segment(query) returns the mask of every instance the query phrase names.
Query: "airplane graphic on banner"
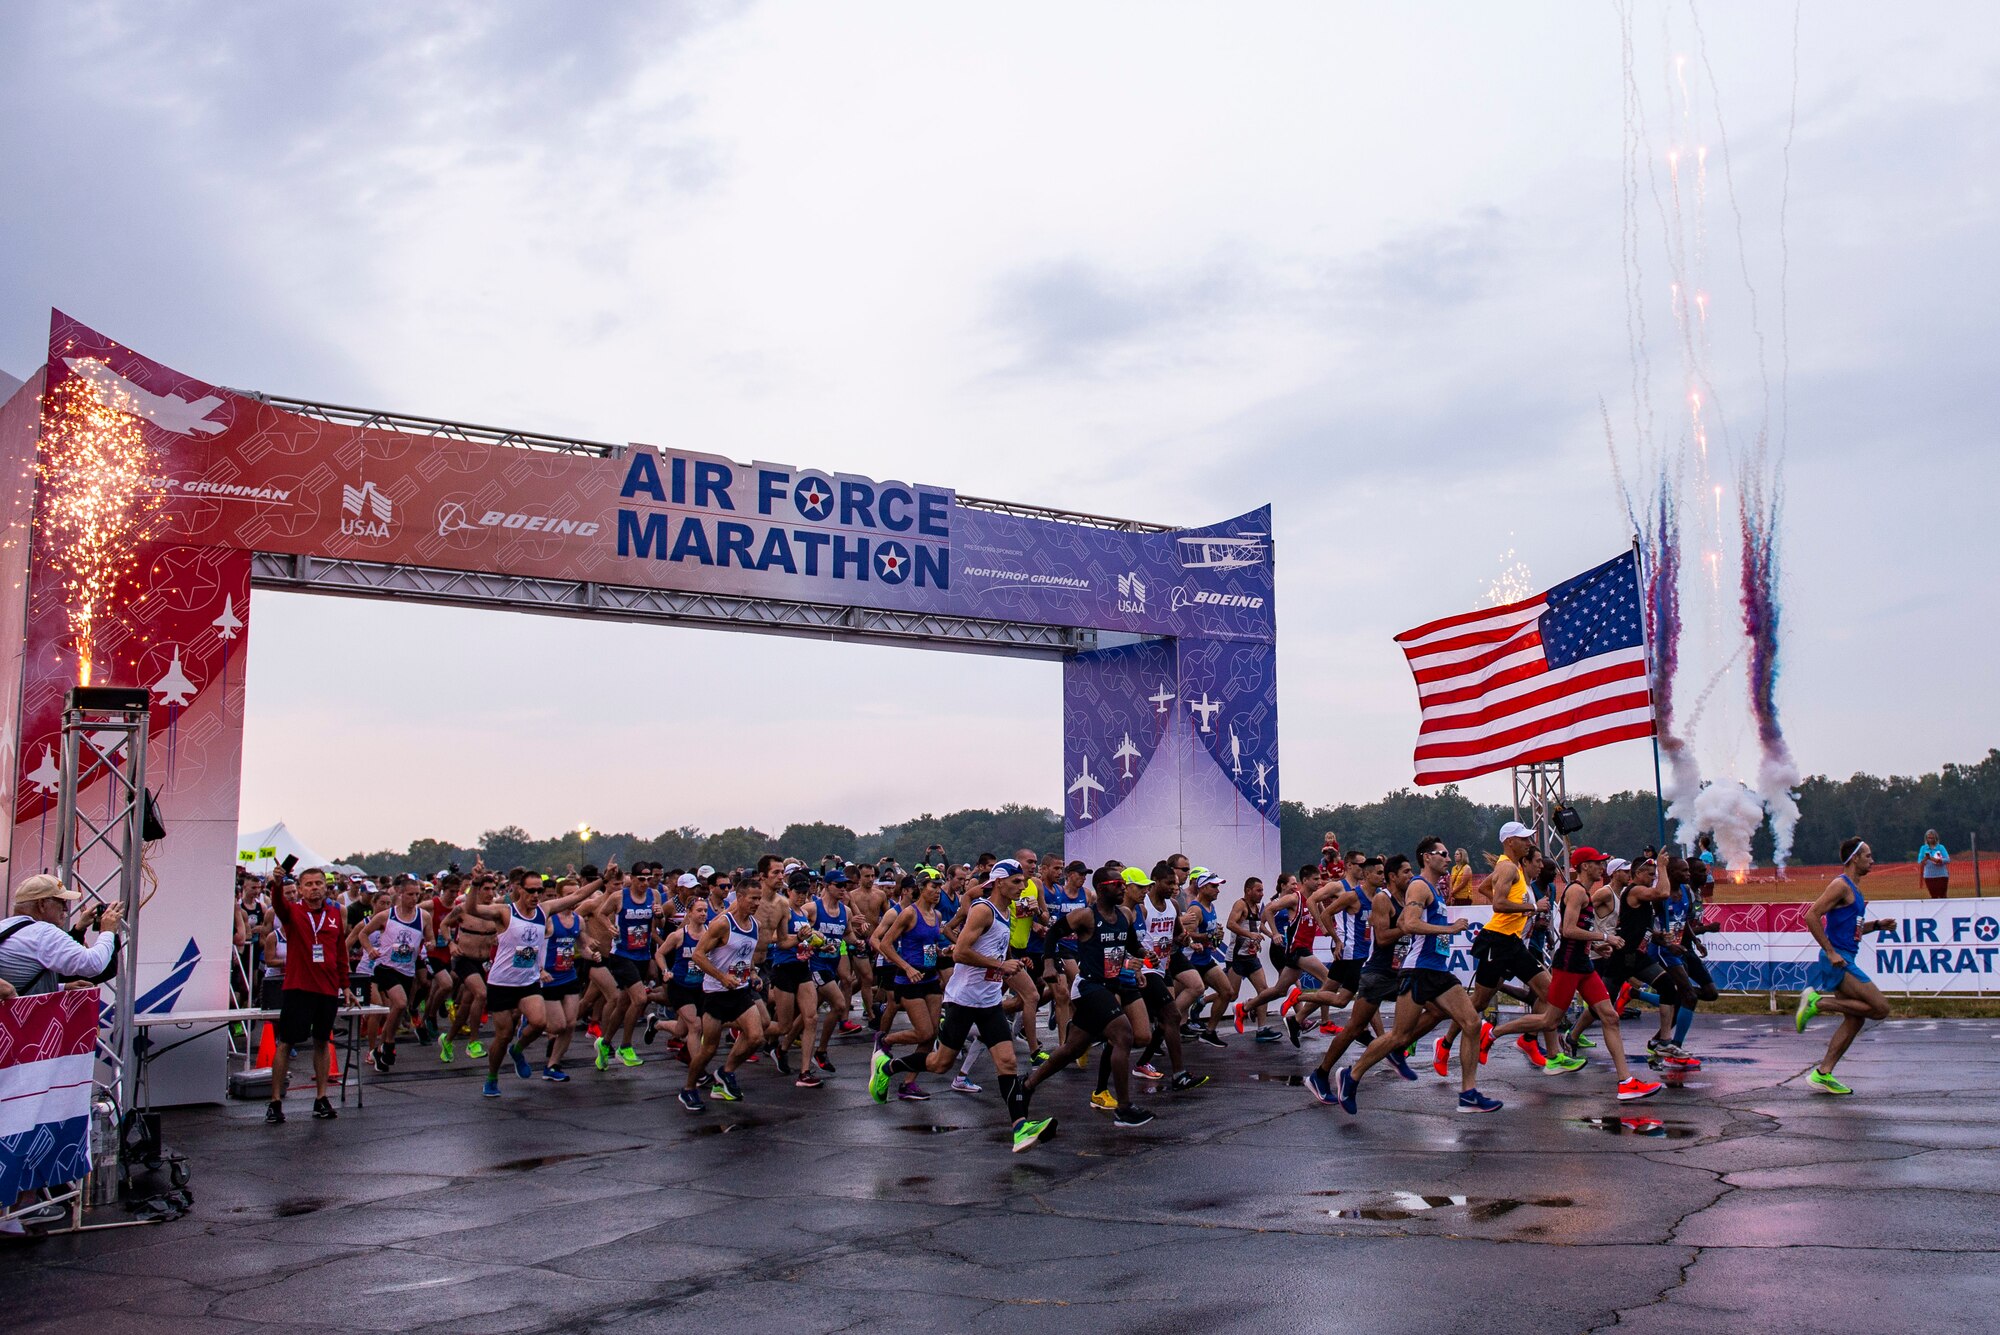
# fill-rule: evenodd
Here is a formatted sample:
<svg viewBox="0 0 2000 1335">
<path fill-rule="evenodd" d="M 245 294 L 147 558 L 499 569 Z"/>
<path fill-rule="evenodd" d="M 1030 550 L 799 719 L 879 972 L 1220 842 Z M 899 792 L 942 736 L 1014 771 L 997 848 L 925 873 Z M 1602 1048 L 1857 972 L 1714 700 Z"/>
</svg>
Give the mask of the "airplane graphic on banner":
<svg viewBox="0 0 2000 1335">
<path fill-rule="evenodd" d="M 1081 772 L 1068 788 L 1068 794 L 1082 793 L 1082 807 L 1079 819 L 1088 820 L 1093 818 L 1090 809 L 1090 793 L 1095 792 L 1102 793 L 1104 789 L 1100 782 L 1089 773 L 1088 757 L 1084 756 L 1081 762 Z"/>
<path fill-rule="evenodd" d="M 218 630 L 220 638 L 224 640 L 234 640 L 244 624 L 233 612 L 233 595 L 226 595 L 224 608 L 221 614 L 210 624 Z"/>
<path fill-rule="evenodd" d="M 1134 777 L 1132 771 L 1132 762 L 1140 757 L 1140 753 L 1128 732 L 1123 737 L 1118 748 L 1113 753 L 1113 760 L 1123 762 L 1123 778 L 1129 781 Z"/>
<path fill-rule="evenodd" d="M 179 647 L 175 647 L 170 667 L 160 680 L 150 687 L 151 691 L 161 696 L 162 702 L 175 707 L 185 707 L 198 688 L 184 674 Z"/>
<path fill-rule="evenodd" d="M 1213 732 L 1212 725 L 1213 716 L 1222 707 L 1220 702 L 1209 699 L 1205 691 L 1200 698 L 1188 702 L 1191 711 L 1200 716 L 1199 731 L 1205 734 Z"/>
<path fill-rule="evenodd" d="M 1163 716 L 1167 711 L 1167 704 L 1178 697 L 1167 689 L 1166 683 L 1162 682 L 1158 692 L 1147 699 L 1156 705 L 1156 713 Z"/>
<path fill-rule="evenodd" d="M 191 402 L 176 395 L 155 396 L 112 370 L 102 360 L 87 358 L 64 358 L 69 369 L 87 382 L 103 405 L 147 420 L 164 430 L 183 435 L 192 433 L 217 434 L 226 430 L 225 424 L 208 420 L 208 415 L 224 403 L 218 395 L 209 394 Z"/>
</svg>

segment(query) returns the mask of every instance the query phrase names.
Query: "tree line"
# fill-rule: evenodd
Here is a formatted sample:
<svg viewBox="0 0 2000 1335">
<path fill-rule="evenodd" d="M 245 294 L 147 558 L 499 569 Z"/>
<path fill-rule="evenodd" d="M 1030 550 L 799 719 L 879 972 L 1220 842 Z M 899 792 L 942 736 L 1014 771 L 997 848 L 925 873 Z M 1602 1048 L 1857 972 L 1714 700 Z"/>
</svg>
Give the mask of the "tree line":
<svg viewBox="0 0 2000 1335">
<path fill-rule="evenodd" d="M 377 874 L 410 870 L 431 873 L 455 863 L 468 868 L 477 854 L 493 867 L 529 866 L 548 870 L 649 860 L 671 867 L 743 867 L 773 849 L 814 861 L 825 855 L 872 862 L 887 854 L 906 867 L 916 865 L 930 844 L 941 844 L 955 860 L 969 860 L 988 850 L 1005 856 L 1025 846 L 1045 853 L 1062 847 L 1061 818 L 1046 808 L 1009 804 L 996 810 L 969 809 L 938 816 L 929 813 L 864 834 L 831 822 L 794 823 L 774 834 L 744 825 L 708 834 L 687 825 L 647 838 L 631 832 L 569 832 L 551 839 L 536 839 L 517 825 L 488 830 L 474 847 L 421 838 L 404 849 L 355 854 L 343 860 Z M 1814 775 L 1801 784 L 1793 861 L 1804 865 L 1836 862 L 1838 842 L 1854 833 L 1867 836 L 1885 861 L 1913 861 L 1926 829 L 1935 828 L 1954 853 L 1964 849 L 1971 831 L 2000 840 L 2000 748 L 1972 766 L 1947 764 L 1936 772 L 1914 777 L 1858 774 L 1843 780 Z M 1335 831 L 1350 850 L 1407 851 L 1433 833 L 1454 847 L 1490 851 L 1499 825 L 1514 816 L 1508 805 L 1475 803 L 1452 784 L 1431 791 L 1399 789 L 1374 802 L 1311 807 L 1293 800 L 1280 803 L 1281 855 L 1289 869 L 1317 860 L 1323 831 Z M 1643 791 L 1572 798 L 1584 826 L 1575 839 L 1621 854 L 1659 843 L 1660 819 L 1655 794 Z M 1767 823 L 1752 842 L 1753 855 L 1761 865 L 1770 863 L 1773 839 Z M 1165 851 L 1134 849 L 1127 856 L 1146 861 Z"/>
</svg>

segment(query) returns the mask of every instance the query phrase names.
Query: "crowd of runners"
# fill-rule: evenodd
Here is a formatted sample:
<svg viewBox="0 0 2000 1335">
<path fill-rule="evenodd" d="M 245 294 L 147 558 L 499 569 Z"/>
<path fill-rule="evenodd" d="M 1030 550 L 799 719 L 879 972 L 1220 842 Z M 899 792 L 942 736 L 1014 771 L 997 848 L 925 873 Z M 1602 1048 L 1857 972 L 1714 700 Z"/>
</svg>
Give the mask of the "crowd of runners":
<svg viewBox="0 0 2000 1335">
<path fill-rule="evenodd" d="M 1703 959 L 1705 862 L 1644 849 L 1629 859 L 1578 846 L 1560 866 L 1519 822 L 1506 824 L 1483 876 L 1434 837 L 1407 853 L 1344 853 L 1329 834 L 1320 861 L 1225 897 L 1227 881 L 1178 854 L 1148 866 L 1089 865 L 1026 849 L 959 864 L 936 850 L 914 869 L 825 858 L 817 867 L 770 853 L 745 870 L 592 867 L 554 878 L 523 868 L 332 880 L 320 869 L 241 880 L 236 914 L 241 977 L 263 980 L 258 1004 L 281 1012 L 269 1121 L 283 1122 L 286 1043 L 320 1045 L 318 1116 L 329 1117 L 324 1046 L 334 999 L 298 991 L 308 937 L 314 967 L 347 967 L 350 996 L 388 1008 L 369 1028 L 368 1060 L 382 1073 L 407 1060 L 483 1063 L 485 1097 L 501 1098 L 503 1073 L 565 1084 L 576 1070 L 643 1066 L 642 1049 L 686 1067 L 678 1104 L 690 1114 L 746 1098 L 745 1066 L 808 1091 L 836 1074 L 831 1040 L 873 1035 L 864 1077 L 875 1102 L 928 1100 L 927 1076 L 968 1095 L 995 1079 L 1018 1153 L 1048 1132 L 1046 1082 L 1072 1066 L 1095 1074 L 1088 1104 L 1123 1129 L 1154 1118 L 1134 1100 L 1136 1081 L 1170 1094 L 1206 1084 L 1197 1053 L 1235 1038 L 1302 1049 L 1309 1034 L 1329 1040 L 1303 1082 L 1316 1100 L 1358 1114 L 1364 1077 L 1378 1069 L 1403 1082 L 1456 1076 L 1459 1113 L 1499 1111 L 1478 1080 L 1498 1044 L 1548 1076 L 1578 1076 L 1601 1050 L 1620 1103 L 1647 1099 L 1701 1062 L 1688 1048 L 1699 1005 L 1718 996 Z M 1870 849 L 1856 838 L 1842 846 L 1844 869 L 1806 914 L 1821 951 L 1795 1013 L 1800 1032 L 1821 1011 L 1842 1019 L 1809 1083 L 1820 1092 L 1849 1094 L 1832 1070 L 1867 1018 L 1886 1018 L 1888 1004 L 1858 964 L 1859 939 L 1889 924 L 1863 918 Z M 1627 1043 L 1633 1005 L 1653 1020 L 1641 1065 Z M 1477 932 L 1454 900 L 1491 907 Z M 1500 1022 L 1503 997 L 1522 1011 Z M 1469 989 L 1453 970 L 1469 961 Z"/>
</svg>

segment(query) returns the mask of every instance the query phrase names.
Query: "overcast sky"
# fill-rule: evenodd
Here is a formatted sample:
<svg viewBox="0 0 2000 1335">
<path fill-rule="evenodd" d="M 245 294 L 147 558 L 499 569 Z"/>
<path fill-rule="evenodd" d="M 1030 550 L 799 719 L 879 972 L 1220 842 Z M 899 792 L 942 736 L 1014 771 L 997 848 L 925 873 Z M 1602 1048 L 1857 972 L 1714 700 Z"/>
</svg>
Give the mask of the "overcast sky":
<svg viewBox="0 0 2000 1335">
<path fill-rule="evenodd" d="M 1312 802 L 1370 799 L 1409 779 L 1415 695 L 1392 634 L 1483 600 L 1510 548 L 1540 587 L 1610 557 L 1628 540 L 1598 407 L 1629 411 L 1620 21 L 1612 6 L 707 6 L 351 5 L 67 4 L 0 11 L 0 369 L 21 376 L 40 361 L 52 304 L 197 377 L 303 397 L 932 482 L 972 493 L 1194 525 L 1275 503 L 1285 796 Z M 535 831 L 839 820 L 863 829 L 932 809 L 1058 800 L 1060 671 L 1048 664 L 262 594 L 255 599 L 243 822 L 283 819 L 329 854 L 516 823 Z M 1806 772 L 1911 772 L 1978 757 L 2000 736 L 1991 545 L 1996 492 L 2000 46 L 1990 5 L 1810 4 L 1803 17 L 1788 217 L 1789 441 L 1783 718 Z M 1773 375 L 1793 8 L 1758 3 L 1702 12 Z M 1711 281 L 1719 393 L 1738 407 L 1755 398 L 1731 212 L 1710 193 Z M 1687 9 L 1639 6 L 1634 68 L 1656 115 L 1670 98 L 1673 54 L 1700 59 Z M 1574 761 L 1573 787 L 1649 786 L 1651 751 L 1632 743 Z M 1646 274 L 1654 357 L 1671 322 L 1662 273 Z M 1744 764 L 1739 725 L 1706 739 L 1712 772 Z"/>
</svg>

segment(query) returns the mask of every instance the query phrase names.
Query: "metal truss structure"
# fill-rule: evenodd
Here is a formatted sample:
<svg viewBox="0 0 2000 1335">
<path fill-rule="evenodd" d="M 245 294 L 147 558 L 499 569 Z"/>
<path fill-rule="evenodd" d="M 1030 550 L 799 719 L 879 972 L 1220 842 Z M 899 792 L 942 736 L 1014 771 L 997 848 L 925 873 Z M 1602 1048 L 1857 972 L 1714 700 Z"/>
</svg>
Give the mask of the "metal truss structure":
<svg viewBox="0 0 2000 1335">
<path fill-rule="evenodd" d="M 1096 646 L 1096 630 L 657 589 L 594 582 L 475 572 L 284 554 L 254 553 L 252 560 L 252 587 L 616 620 L 665 623 L 819 639 L 834 639 L 1020 657 L 1058 659 Z"/>
<path fill-rule="evenodd" d="M 1534 829 L 1537 845 L 1550 857 L 1560 859 L 1559 867 L 1569 868 L 1569 837 L 1557 826 L 1556 809 L 1567 805 L 1565 767 L 1562 758 L 1551 761 L 1515 767 L 1512 772 L 1514 810 L 1516 818 Z"/>
</svg>

